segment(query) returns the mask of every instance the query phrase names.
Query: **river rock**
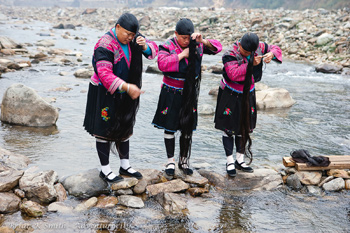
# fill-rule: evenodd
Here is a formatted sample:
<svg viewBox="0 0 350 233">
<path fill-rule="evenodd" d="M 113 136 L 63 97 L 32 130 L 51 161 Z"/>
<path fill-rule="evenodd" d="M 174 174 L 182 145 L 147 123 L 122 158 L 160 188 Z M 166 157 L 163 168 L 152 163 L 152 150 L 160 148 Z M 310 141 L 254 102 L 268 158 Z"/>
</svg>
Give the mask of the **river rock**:
<svg viewBox="0 0 350 233">
<path fill-rule="evenodd" d="M 15 54 L 15 50 L 11 49 L 1 49 L 0 52 L 1 53 L 8 56 L 10 55 L 14 55 Z"/>
<path fill-rule="evenodd" d="M 265 83 L 257 82 L 259 83 L 255 83 L 255 90 L 258 91 L 262 91 L 268 89 L 269 89 L 268 85 L 264 84 Z"/>
<path fill-rule="evenodd" d="M 270 88 L 261 91 L 257 91 L 256 94 L 257 109 L 281 108 L 287 108 L 292 106 L 295 102 L 292 98 L 287 90 L 282 88 Z"/>
<path fill-rule="evenodd" d="M 66 200 L 67 198 L 67 193 L 65 189 L 61 183 L 58 183 L 54 185 L 55 191 L 56 189 L 57 197 L 57 202 L 62 202 Z"/>
<path fill-rule="evenodd" d="M 322 187 L 323 185 L 324 184 L 334 179 L 334 177 L 333 176 L 329 176 L 327 177 L 318 184 L 318 187 Z"/>
<path fill-rule="evenodd" d="M 144 207 L 144 203 L 141 198 L 134 196 L 126 195 L 122 195 L 118 197 L 118 200 L 119 204 L 129 207 L 134 208 L 142 208 Z"/>
<path fill-rule="evenodd" d="M 137 194 L 141 194 L 145 192 L 146 190 L 146 188 L 148 184 L 147 180 L 141 179 L 138 183 L 138 184 L 134 186 L 133 191 L 133 193 Z"/>
<path fill-rule="evenodd" d="M 92 169 L 85 171 L 75 175 L 72 175 L 66 178 L 61 182 L 70 195 L 72 195 L 79 198 L 88 198 L 94 196 L 99 196 L 99 195 L 104 193 L 108 193 L 108 188 L 107 190 L 108 185 L 106 182 L 99 177 L 99 173 L 98 169 Z"/>
<path fill-rule="evenodd" d="M 24 201 L 20 206 L 21 212 L 26 214 L 31 217 L 39 217 L 43 216 L 47 212 L 45 207 L 44 207 L 37 203 L 32 201 Z"/>
<path fill-rule="evenodd" d="M 306 188 L 307 186 L 308 193 L 309 193 L 316 196 L 322 196 L 322 191 L 320 187 L 312 185 L 307 185 Z"/>
<path fill-rule="evenodd" d="M 90 77 L 94 75 L 94 70 L 90 69 L 82 68 L 83 69 L 78 69 L 74 74 L 75 77 L 80 78 L 92 78 Z"/>
<path fill-rule="evenodd" d="M 201 169 L 198 171 L 200 175 L 208 179 L 209 183 L 217 187 L 224 188 L 225 186 L 225 177 L 217 173 L 210 171 L 202 169 Z"/>
<path fill-rule="evenodd" d="M 317 38 L 316 44 L 320 46 L 324 45 L 332 41 L 333 41 L 334 37 L 333 35 L 326 33 L 325 33 L 321 35 Z"/>
<path fill-rule="evenodd" d="M 322 186 L 324 190 L 329 191 L 339 191 L 345 188 L 345 182 L 343 178 L 338 178 L 334 179 L 326 183 Z"/>
<path fill-rule="evenodd" d="M 11 190 L 18 185 L 19 181 L 19 180 L 22 176 L 24 172 L 22 171 L 18 171 L 18 170 L 6 167 L 1 167 L 1 164 L 0 167 L 0 192 L 6 192 Z"/>
<path fill-rule="evenodd" d="M 124 180 L 120 182 L 116 183 L 113 183 L 111 187 L 111 189 L 115 191 L 121 189 L 128 189 L 134 186 L 138 183 L 138 179 L 134 178 L 124 178 Z"/>
<path fill-rule="evenodd" d="M 116 196 L 125 195 L 132 195 L 134 193 L 132 189 L 119 189 L 114 192 L 114 193 Z"/>
<path fill-rule="evenodd" d="M 12 49 L 17 48 L 19 47 L 17 43 L 10 38 L 5 36 L 0 36 L 0 49 Z"/>
<path fill-rule="evenodd" d="M 223 74 L 223 66 L 221 65 L 213 65 L 215 66 L 211 66 L 207 69 L 210 71 L 212 72 L 210 73 L 219 74 Z"/>
<path fill-rule="evenodd" d="M 97 9 L 95 8 L 88 8 L 81 14 L 85 15 L 83 14 L 92 14 L 97 12 Z"/>
<path fill-rule="evenodd" d="M 96 205 L 97 208 L 110 208 L 116 206 L 118 203 L 118 198 L 113 196 L 100 196 L 99 198 L 98 196 L 98 201 Z"/>
<path fill-rule="evenodd" d="M 238 171 L 237 177 L 233 179 L 227 179 L 226 184 L 226 189 L 231 190 L 246 190 L 244 189 L 251 190 L 273 190 L 277 188 L 283 183 L 282 178 L 279 173 L 274 170 L 270 169 L 255 169 L 253 173 L 248 173 L 240 172 Z"/>
<path fill-rule="evenodd" d="M 54 46 L 55 45 L 55 41 L 50 39 L 46 39 L 44 40 L 39 40 L 36 44 L 37 46 L 50 47 Z"/>
<path fill-rule="evenodd" d="M 15 233 L 15 230 L 9 227 L 5 226 L 1 226 L 0 229 L 0 233 Z"/>
<path fill-rule="evenodd" d="M 177 178 L 179 178 L 187 183 L 194 184 L 202 187 L 208 184 L 208 179 L 200 175 L 197 170 L 193 170 L 193 174 L 191 175 L 185 175 L 178 167 L 176 163 L 175 176 Z"/>
<path fill-rule="evenodd" d="M 317 66 L 316 66 L 315 70 L 317 71 L 315 72 L 328 73 L 341 73 L 341 72 L 343 68 L 343 67 L 339 65 L 327 64 L 321 64 Z"/>
<path fill-rule="evenodd" d="M 25 191 L 27 198 L 34 200 L 40 203 L 49 203 L 57 199 L 57 193 L 53 185 L 58 181 L 58 176 L 56 172 L 52 170 L 38 172 L 38 167 L 32 167 L 25 171 L 22 177 L 19 181 L 19 186 L 21 190 Z"/>
<path fill-rule="evenodd" d="M 197 187 L 195 188 L 190 188 L 187 190 L 190 194 L 190 195 L 194 197 L 196 196 L 200 196 L 204 193 L 208 193 L 210 191 L 206 188 L 201 188 Z"/>
<path fill-rule="evenodd" d="M 73 208 L 72 206 L 68 206 L 68 205 L 62 202 L 55 202 L 51 203 L 48 207 L 48 212 L 55 212 L 69 214 L 73 212 Z"/>
<path fill-rule="evenodd" d="M 301 184 L 299 177 L 295 174 L 293 174 L 288 176 L 286 182 L 287 186 L 291 187 L 293 190 L 298 191 L 302 189 L 303 187 L 302 182 Z"/>
<path fill-rule="evenodd" d="M 22 84 L 12 84 L 5 92 L 2 100 L 1 111 L 1 121 L 6 123 L 30 126 L 43 127 L 55 125 L 58 118 L 58 109 L 47 103 L 47 102 L 35 92 L 35 90 Z"/>
<path fill-rule="evenodd" d="M 151 23 L 150 18 L 147 14 L 146 16 L 142 17 L 139 21 L 140 26 L 142 26 L 149 27 Z"/>
<path fill-rule="evenodd" d="M 346 179 L 350 179 L 350 175 L 347 171 L 339 169 L 331 169 L 327 171 L 327 174 L 328 176 L 339 177 Z"/>
<path fill-rule="evenodd" d="M 24 197 L 25 199 L 25 192 L 23 190 L 19 189 L 15 189 L 14 191 L 14 195 L 15 194 L 19 197 L 23 199 Z"/>
<path fill-rule="evenodd" d="M 186 199 L 182 196 L 180 194 L 170 193 L 160 193 L 155 196 L 155 198 L 162 206 L 167 214 L 185 214 L 187 209 Z"/>
<path fill-rule="evenodd" d="M 96 205 L 98 201 L 99 200 L 95 197 L 91 197 L 91 198 L 77 205 L 74 210 L 78 212 L 86 211 L 86 210 L 90 209 L 95 206 L 96 206 Z"/>
<path fill-rule="evenodd" d="M 318 185 L 320 183 L 322 176 L 322 172 L 316 171 L 300 171 L 295 174 L 299 177 L 300 182 L 305 185 Z"/>
<path fill-rule="evenodd" d="M 346 179 L 348 180 L 345 180 L 345 188 L 346 190 L 350 190 L 350 179 Z"/>
<path fill-rule="evenodd" d="M 6 192 L 0 192 L 0 213 L 13 213 L 19 210 L 19 205 L 21 201 L 21 200 L 19 197 L 12 193 Z"/>
<path fill-rule="evenodd" d="M 158 181 L 161 176 L 162 176 L 162 172 L 158 170 L 154 169 L 139 169 L 139 171 L 143 176 L 143 178 L 134 186 L 133 191 L 136 194 L 140 194 L 145 192 L 148 184 L 152 184 Z"/>
<path fill-rule="evenodd" d="M 211 89 L 208 94 L 210 95 L 217 96 L 218 94 L 219 89 L 220 88 L 216 87 L 212 89 Z"/>
<path fill-rule="evenodd" d="M 154 64 L 150 64 L 147 68 L 145 72 L 148 73 L 162 74 L 163 73 L 159 70 L 158 65 L 157 63 L 152 63 Z"/>
<path fill-rule="evenodd" d="M 166 182 L 152 185 L 148 185 L 146 189 L 148 193 L 149 196 L 153 196 L 159 194 L 157 193 L 166 192 L 180 192 L 188 189 L 189 187 L 190 186 L 180 179 L 176 179 Z"/>
<path fill-rule="evenodd" d="M 209 104 L 200 104 L 198 107 L 198 113 L 201 115 L 214 115 L 215 111 L 215 107 Z"/>
</svg>

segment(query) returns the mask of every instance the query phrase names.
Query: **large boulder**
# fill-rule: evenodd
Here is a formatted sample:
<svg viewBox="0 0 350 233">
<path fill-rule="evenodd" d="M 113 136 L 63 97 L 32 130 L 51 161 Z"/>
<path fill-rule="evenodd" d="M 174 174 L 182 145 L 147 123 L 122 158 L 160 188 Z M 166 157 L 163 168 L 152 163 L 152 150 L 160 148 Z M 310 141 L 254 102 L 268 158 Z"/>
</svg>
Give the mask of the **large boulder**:
<svg viewBox="0 0 350 233">
<path fill-rule="evenodd" d="M 94 71 L 93 69 L 81 68 L 83 69 L 79 69 L 75 71 L 74 76 L 78 78 L 92 78 L 90 77 L 94 75 Z"/>
<path fill-rule="evenodd" d="M 343 68 L 343 67 L 339 65 L 327 64 L 320 64 L 315 67 L 316 72 L 327 73 L 338 73 L 338 74 L 342 72 Z"/>
<path fill-rule="evenodd" d="M 89 198 L 95 196 L 99 196 L 99 195 L 104 193 L 108 193 L 108 184 L 99 177 L 99 171 L 96 169 L 92 169 L 85 171 L 75 175 L 70 176 L 64 179 L 62 182 L 63 185 L 70 195 L 72 195 L 79 198 Z"/>
<path fill-rule="evenodd" d="M 32 167 L 25 171 L 22 177 L 19 181 L 19 186 L 21 190 L 25 191 L 26 197 L 40 203 L 51 203 L 57 199 L 57 193 L 54 185 L 58 180 L 58 176 L 56 172 L 52 170 L 46 171 L 38 172 L 38 167 Z"/>
<path fill-rule="evenodd" d="M 48 103 L 41 97 L 37 94 L 35 90 L 22 84 L 12 84 L 5 92 L 2 100 L 1 111 L 1 116 L 0 120 L 7 123 L 11 124 L 15 124 L 28 126 L 41 127 L 45 127 L 55 125 L 59 114 L 58 109 L 54 107 Z"/>
<path fill-rule="evenodd" d="M 269 88 L 264 90 L 256 92 L 256 96 L 257 108 L 259 109 L 280 108 L 284 108 L 291 107 L 295 102 L 286 89 L 280 88 Z"/>
</svg>

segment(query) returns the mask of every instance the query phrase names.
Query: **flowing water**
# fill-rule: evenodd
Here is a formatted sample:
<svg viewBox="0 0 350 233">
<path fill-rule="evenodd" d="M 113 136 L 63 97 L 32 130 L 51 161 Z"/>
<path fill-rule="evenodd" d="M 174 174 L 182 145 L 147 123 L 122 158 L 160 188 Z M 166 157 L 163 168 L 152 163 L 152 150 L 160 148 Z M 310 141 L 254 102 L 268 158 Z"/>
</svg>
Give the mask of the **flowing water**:
<svg viewBox="0 0 350 233">
<path fill-rule="evenodd" d="M 7 216 L 1 221 L 5 225 L 31 224 L 37 232 L 98 232 L 92 223 L 110 222 L 114 226 L 109 228 L 110 232 L 247 232 L 350 232 L 349 193 L 345 191 L 340 193 L 332 193 L 322 197 L 315 197 L 282 189 L 277 191 L 269 192 L 224 193 L 224 195 L 217 195 L 203 203 L 193 199 L 189 205 L 189 215 L 185 218 L 165 217 L 158 205 L 151 201 L 146 201 L 147 208 L 139 210 L 131 210 L 120 213 L 116 210 L 91 210 L 87 214 L 69 215 L 49 214 L 42 219 L 27 219 L 19 213 Z M 342 75 L 316 73 L 312 65 L 286 61 L 279 65 L 274 63 L 266 65 L 262 82 L 271 87 L 286 88 L 297 103 L 290 108 L 259 111 L 257 126 L 252 136 L 254 159 L 252 166 L 256 168 L 282 168 L 282 157 L 287 156 L 294 149 L 307 149 L 313 155 L 350 155 L 350 78 Z M 82 127 L 85 109 L 87 91 L 89 80 L 76 78 L 72 75 L 78 66 L 59 66 L 49 62 L 41 63 L 17 72 L 3 74 L 0 80 L 0 97 L 12 83 L 22 83 L 34 89 L 44 98 L 55 98 L 53 105 L 60 109 L 56 127 L 36 128 L 0 124 L 0 146 L 8 150 L 28 156 L 32 161 L 31 166 L 37 166 L 43 170 L 56 170 L 60 178 L 92 168 L 99 168 L 99 162 L 95 148 L 95 141 Z M 141 102 L 133 135 L 130 142 L 131 164 L 136 168 L 152 168 L 160 170 L 165 166 L 166 158 L 163 142 L 163 131 L 154 128 L 151 123 L 157 104 L 162 75 L 143 73 L 143 88 L 145 92 L 141 97 Z M 46 23 L 34 21 L 25 22 L 15 19 L 0 26 L 0 34 L 11 38 L 20 43 L 33 43 L 42 39 L 55 39 L 55 48 L 64 48 L 81 52 L 83 61 L 79 63 L 81 67 L 89 65 L 94 45 L 103 32 L 92 29 L 79 27 L 75 30 L 54 30 L 52 37 L 43 37 L 38 33 L 50 33 L 51 25 Z M 191 161 L 193 165 L 207 163 L 207 168 L 225 175 L 225 157 L 221 142 L 221 132 L 214 129 L 213 116 L 200 115 L 197 130 L 194 134 Z M 203 72 L 199 104 L 209 104 L 215 107 L 216 98 L 208 95 L 209 90 L 218 86 L 221 76 Z M 215 56 L 204 55 L 203 65 L 208 66 L 220 64 L 222 54 Z M 117 171 L 119 166 L 119 160 L 111 154 L 111 168 Z M 60 36 L 67 31 L 73 36 L 79 36 L 78 40 L 67 40 Z M 72 89 L 67 92 L 51 91 L 58 87 L 67 87 Z M 155 61 L 144 60 L 144 69 Z M 60 71 L 66 71 L 70 75 L 60 76 Z M 36 46 L 26 48 L 37 53 Z M 76 200 L 71 199 L 72 205 L 76 204 Z"/>
</svg>

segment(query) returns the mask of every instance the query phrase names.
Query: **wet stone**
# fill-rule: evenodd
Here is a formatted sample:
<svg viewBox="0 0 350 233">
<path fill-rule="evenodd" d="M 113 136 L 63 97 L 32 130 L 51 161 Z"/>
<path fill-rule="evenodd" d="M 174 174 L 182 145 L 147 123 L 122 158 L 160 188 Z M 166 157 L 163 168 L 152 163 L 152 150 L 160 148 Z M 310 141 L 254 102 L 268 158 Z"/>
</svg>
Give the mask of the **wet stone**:
<svg viewBox="0 0 350 233">
<path fill-rule="evenodd" d="M 31 217 L 39 217 L 43 216 L 46 212 L 46 208 L 37 203 L 32 201 L 24 201 L 20 206 L 21 212 L 26 214 Z"/>
<path fill-rule="evenodd" d="M 90 209 L 96 205 L 98 201 L 99 200 L 95 197 L 93 197 L 77 205 L 74 210 L 78 212 L 86 211 L 86 210 Z"/>
<path fill-rule="evenodd" d="M 142 208 L 144 207 L 144 203 L 141 198 L 134 196 L 126 195 L 122 195 L 118 197 L 119 204 L 129 207 L 134 208 Z"/>
<path fill-rule="evenodd" d="M 134 186 L 139 182 L 138 179 L 134 178 L 126 178 L 122 181 L 117 183 L 113 183 L 111 187 L 111 189 L 115 191 L 121 189 L 126 189 L 130 188 Z"/>
<path fill-rule="evenodd" d="M 99 198 L 98 196 L 98 201 L 96 205 L 96 207 L 101 208 L 110 208 L 116 206 L 118 203 L 118 198 L 113 196 L 100 196 Z"/>
</svg>

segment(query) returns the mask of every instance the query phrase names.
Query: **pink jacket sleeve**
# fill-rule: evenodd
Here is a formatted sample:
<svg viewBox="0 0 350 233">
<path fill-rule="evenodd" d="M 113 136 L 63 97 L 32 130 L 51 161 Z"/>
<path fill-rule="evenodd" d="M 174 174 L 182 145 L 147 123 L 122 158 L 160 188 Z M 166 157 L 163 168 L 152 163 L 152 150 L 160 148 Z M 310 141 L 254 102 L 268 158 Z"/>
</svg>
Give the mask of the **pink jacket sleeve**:
<svg viewBox="0 0 350 233">
<path fill-rule="evenodd" d="M 179 70 L 179 61 L 178 54 L 176 53 L 170 53 L 169 45 L 168 44 L 164 44 L 159 47 L 158 60 L 158 68 L 163 72 L 178 72 Z"/>
<path fill-rule="evenodd" d="M 205 51 L 209 50 L 210 51 L 214 54 L 220 53 L 222 51 L 222 47 L 221 43 L 217 40 L 212 39 L 208 39 L 208 41 L 218 50 L 214 51 L 213 51 L 209 49 L 205 46 L 204 47 Z"/>
<path fill-rule="evenodd" d="M 277 61 L 282 62 L 282 51 L 279 46 L 273 45 L 269 45 L 268 48 L 268 52 L 272 52 L 274 55 L 276 60 L 279 60 Z"/>
<path fill-rule="evenodd" d="M 149 47 L 151 50 L 151 55 L 148 56 L 147 59 L 154 59 L 158 54 L 158 47 L 156 43 L 147 39 L 146 38 L 146 42 Z"/>
<path fill-rule="evenodd" d="M 230 61 L 225 63 L 224 66 L 225 70 L 227 75 L 231 81 L 244 81 L 245 79 L 246 71 L 248 63 L 244 63 L 240 65 L 239 65 L 237 61 L 233 60 L 235 61 Z"/>
<path fill-rule="evenodd" d="M 113 94 L 122 83 L 125 81 L 115 75 L 113 73 L 113 65 L 111 62 L 103 60 L 96 62 L 96 66 L 99 76 L 100 80 L 110 93 Z"/>
</svg>

